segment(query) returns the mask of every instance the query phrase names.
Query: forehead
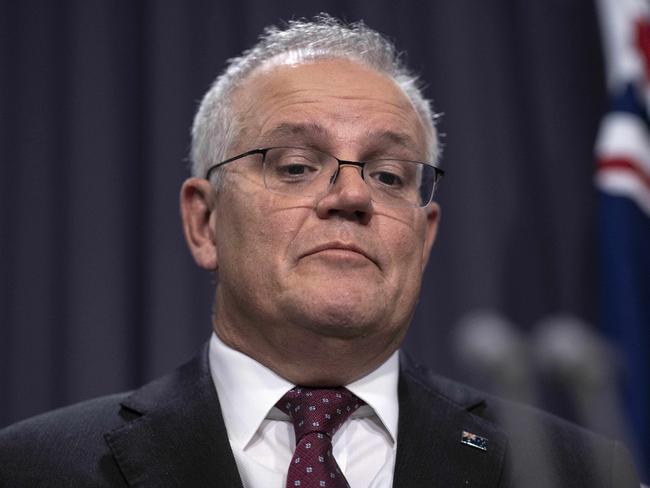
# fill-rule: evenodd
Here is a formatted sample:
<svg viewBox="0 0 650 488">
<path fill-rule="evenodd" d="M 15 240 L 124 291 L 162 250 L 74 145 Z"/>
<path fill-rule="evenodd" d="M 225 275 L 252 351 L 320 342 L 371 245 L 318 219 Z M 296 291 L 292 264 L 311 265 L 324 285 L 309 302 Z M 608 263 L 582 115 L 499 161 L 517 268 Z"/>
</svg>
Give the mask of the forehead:
<svg viewBox="0 0 650 488">
<path fill-rule="evenodd" d="M 327 59 L 296 65 L 276 65 L 260 69 L 251 75 L 234 94 L 233 105 L 241 126 L 240 149 L 247 146 L 268 144 L 306 137 L 326 140 L 333 142 L 367 144 L 374 140 L 386 144 L 408 147 L 415 153 L 424 154 L 426 146 L 422 122 L 409 99 L 398 85 L 390 77 L 355 62 L 339 59 Z"/>
</svg>

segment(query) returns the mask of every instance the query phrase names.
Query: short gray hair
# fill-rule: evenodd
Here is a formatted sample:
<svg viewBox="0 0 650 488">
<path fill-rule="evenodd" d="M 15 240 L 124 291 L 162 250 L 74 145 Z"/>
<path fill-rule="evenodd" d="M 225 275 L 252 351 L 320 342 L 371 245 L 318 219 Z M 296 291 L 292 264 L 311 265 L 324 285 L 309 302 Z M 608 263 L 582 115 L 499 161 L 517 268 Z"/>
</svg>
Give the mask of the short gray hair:
<svg viewBox="0 0 650 488">
<path fill-rule="evenodd" d="M 440 151 L 437 132 L 434 125 L 435 117 L 430 101 L 424 97 L 417 78 L 404 64 L 394 44 L 378 32 L 369 28 L 362 22 L 347 24 L 326 14 L 320 14 L 311 21 L 303 20 L 289 21 L 284 28 L 273 26 L 267 27 L 255 45 L 238 57 L 228 60 L 227 68 L 214 82 L 201 102 L 192 126 L 191 167 L 193 176 L 204 177 L 209 167 L 226 158 L 229 147 L 239 133 L 240 123 L 232 108 L 232 94 L 242 83 L 245 78 L 261 67 L 276 62 L 293 64 L 328 58 L 341 58 L 354 61 L 388 76 L 393 79 L 411 101 L 424 126 L 427 146 L 427 158 L 435 165 Z"/>
</svg>

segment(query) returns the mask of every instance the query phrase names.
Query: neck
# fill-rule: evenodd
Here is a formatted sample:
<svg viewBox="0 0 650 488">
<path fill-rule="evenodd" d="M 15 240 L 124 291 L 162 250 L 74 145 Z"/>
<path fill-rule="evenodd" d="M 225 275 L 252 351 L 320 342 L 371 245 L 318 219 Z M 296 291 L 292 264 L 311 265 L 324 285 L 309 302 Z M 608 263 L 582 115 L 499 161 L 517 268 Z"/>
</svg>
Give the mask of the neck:
<svg viewBox="0 0 650 488">
<path fill-rule="evenodd" d="M 355 336 L 338 336 L 318 334 L 313 327 L 308 328 L 285 322 L 280 323 L 264 320 L 264 329 L 247 323 L 248 318 L 241 317 L 233 318 L 221 307 L 216 308 L 213 320 L 213 327 L 220 339 L 228 346 L 249 356 L 292 383 L 305 386 L 337 386 L 346 385 L 364 376 L 378 367 L 398 348 L 403 338 L 404 332 L 391 335 L 381 333 L 382 329 L 378 327 L 378 332 Z"/>
</svg>

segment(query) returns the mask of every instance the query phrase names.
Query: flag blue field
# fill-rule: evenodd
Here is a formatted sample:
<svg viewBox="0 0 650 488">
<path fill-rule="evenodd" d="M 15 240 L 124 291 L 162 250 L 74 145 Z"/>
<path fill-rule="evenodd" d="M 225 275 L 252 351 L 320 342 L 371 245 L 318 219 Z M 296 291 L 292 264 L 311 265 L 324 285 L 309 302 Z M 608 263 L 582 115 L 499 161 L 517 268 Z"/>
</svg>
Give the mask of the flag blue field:
<svg viewBox="0 0 650 488">
<path fill-rule="evenodd" d="M 600 193 L 601 318 L 603 330 L 619 348 L 625 384 L 623 396 L 630 435 L 643 480 L 647 483 L 650 478 L 650 119 L 648 115 L 650 104 L 650 3 L 645 0 L 599 0 L 603 45 L 607 67 L 608 87 L 611 99 L 611 108 L 602 121 L 596 149 L 597 165 L 595 181 Z"/>
</svg>

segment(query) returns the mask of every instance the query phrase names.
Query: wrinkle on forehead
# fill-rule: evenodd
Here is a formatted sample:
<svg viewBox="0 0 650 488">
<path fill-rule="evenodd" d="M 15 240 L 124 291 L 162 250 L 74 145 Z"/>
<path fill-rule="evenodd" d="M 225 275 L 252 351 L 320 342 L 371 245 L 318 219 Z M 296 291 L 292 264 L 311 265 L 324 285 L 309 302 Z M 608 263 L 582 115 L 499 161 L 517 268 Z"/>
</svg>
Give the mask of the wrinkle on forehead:
<svg viewBox="0 0 650 488">
<path fill-rule="evenodd" d="M 304 140 L 313 140 L 320 139 L 324 137 L 331 137 L 327 129 L 317 122 L 293 123 L 295 122 L 282 122 L 268 132 L 264 134 L 264 144 L 272 144 L 296 137 L 302 138 Z M 373 130 L 369 128 L 365 134 L 367 140 L 386 147 L 397 146 L 403 149 L 412 151 L 417 144 L 411 135 L 407 133 L 384 129 Z"/>
<path fill-rule="evenodd" d="M 265 143 L 269 140 L 281 140 L 284 135 L 296 139 L 302 134 L 306 135 L 353 141 L 355 137 L 374 138 L 381 145 L 391 145 L 408 149 L 412 153 L 426 154 L 426 139 L 424 126 L 410 100 L 400 87 L 389 77 L 372 69 L 351 61 L 336 59 L 292 66 L 281 66 L 252 75 L 235 93 L 233 100 L 242 130 L 240 141 Z M 251 148 L 240 146 L 242 150 Z"/>
</svg>

